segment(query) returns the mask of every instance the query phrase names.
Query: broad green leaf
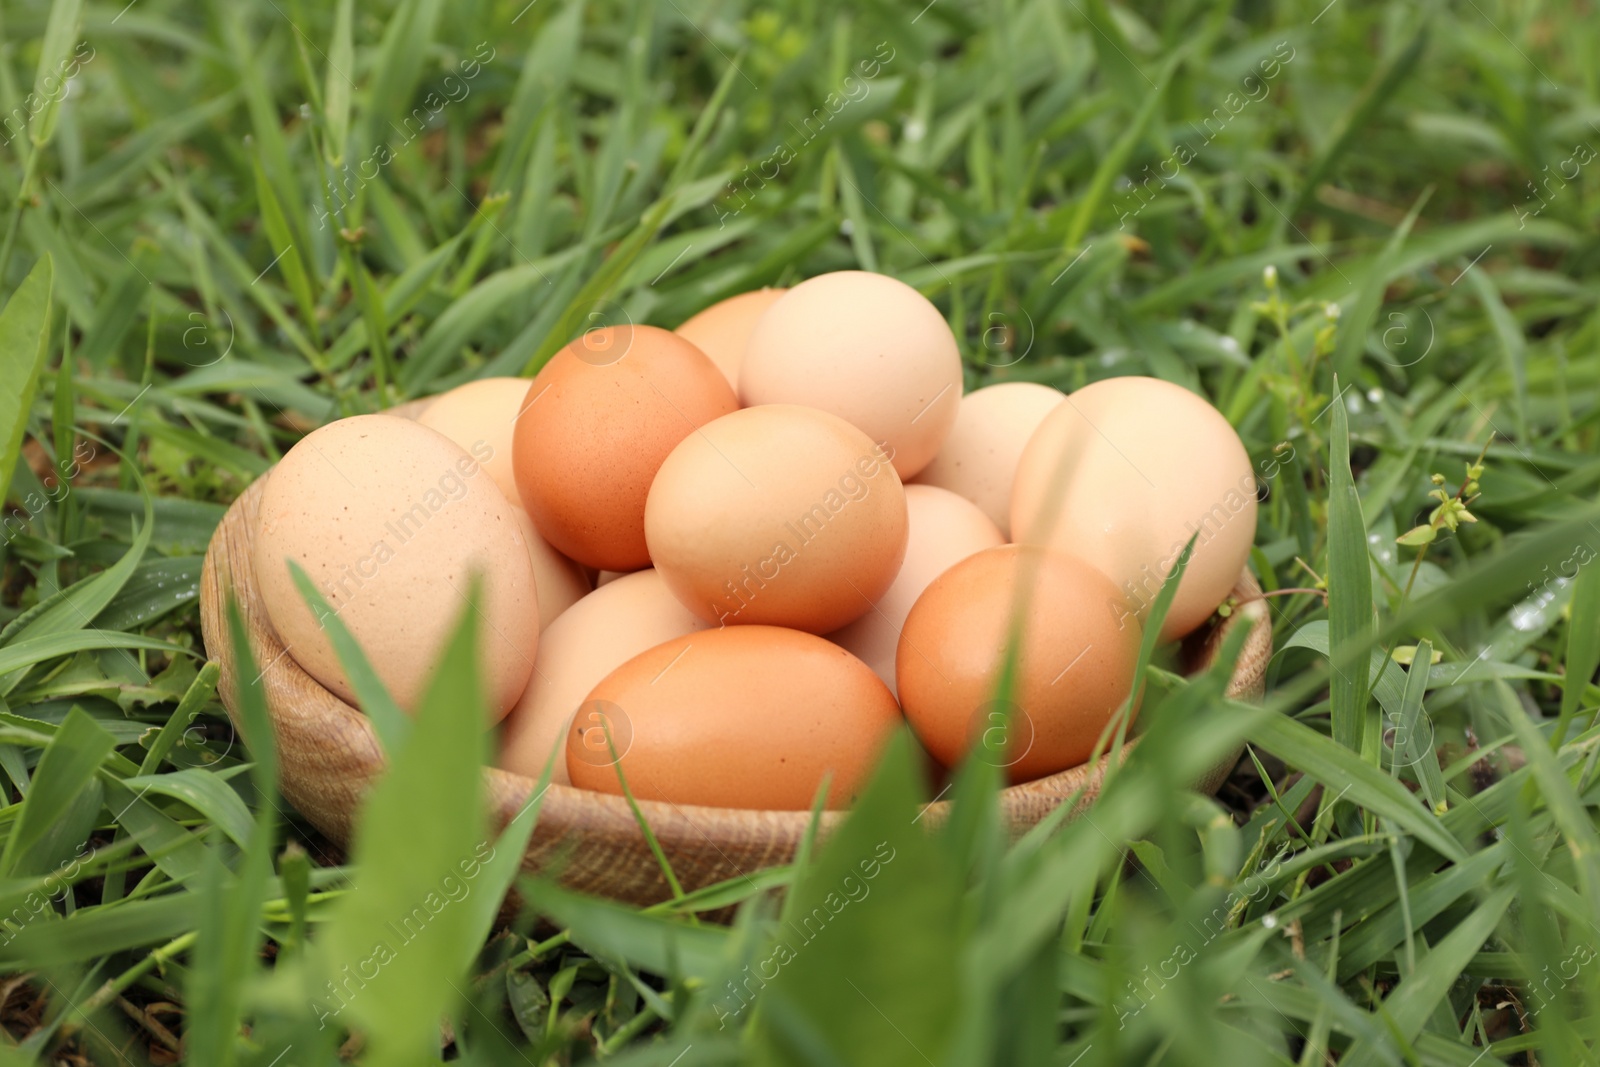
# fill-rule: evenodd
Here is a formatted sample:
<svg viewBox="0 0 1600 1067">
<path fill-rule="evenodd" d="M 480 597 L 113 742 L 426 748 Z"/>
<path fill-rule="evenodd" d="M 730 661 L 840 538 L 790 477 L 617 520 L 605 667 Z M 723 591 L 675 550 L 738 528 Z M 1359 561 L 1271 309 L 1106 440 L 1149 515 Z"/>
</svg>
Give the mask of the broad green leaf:
<svg viewBox="0 0 1600 1067">
<path fill-rule="evenodd" d="M 141 793 L 128 789 L 119 781 L 107 781 L 105 785 L 106 803 L 113 820 L 163 874 L 179 885 L 198 891 L 204 888 L 208 846 L 201 836 L 181 825 Z"/>
<path fill-rule="evenodd" d="M 242 847 L 248 846 L 251 829 L 251 817 L 249 809 L 235 791 L 215 773 L 197 768 L 188 768 L 162 774 L 142 775 L 124 779 L 123 786 L 141 796 L 158 795 L 178 800 L 196 811 L 205 821 L 221 830 Z"/>
<path fill-rule="evenodd" d="M 149 494 L 86 487 L 77 490 L 77 496 L 93 515 L 117 524 L 117 529 L 129 529 L 129 520 L 143 514 L 149 505 L 154 509 L 153 547 L 168 554 L 189 553 L 203 554 L 227 509 L 211 502 L 165 497 L 158 498 L 151 502 Z"/>
<path fill-rule="evenodd" d="M 152 498 L 147 497 L 144 520 L 130 548 L 115 565 L 56 594 L 0 632 L 0 644 L 9 648 L 29 641 L 88 628 L 128 582 L 142 561 L 154 531 Z M 0 695 L 9 694 L 24 675 L 19 671 L 0 677 Z"/>
<path fill-rule="evenodd" d="M 101 958 L 105 955 L 171 939 L 192 928 L 200 906 L 198 893 L 180 892 L 145 900 L 122 902 L 115 907 L 86 909 L 62 921 L 31 923 L 9 940 L 0 941 L 0 964 L 12 967 L 49 967 Z"/>
<path fill-rule="evenodd" d="M 475 909 L 463 903 L 473 894 L 492 891 L 481 881 L 485 865 L 497 852 L 487 832 L 481 773 L 485 752 L 484 707 L 477 650 L 477 607 L 480 590 L 477 586 L 431 680 L 407 740 L 390 755 L 389 769 L 367 796 L 351 850 L 355 868 L 351 891 L 341 899 L 320 936 L 326 977 L 335 982 L 333 994 L 320 996 L 316 1009 L 321 1020 L 366 1031 L 374 1054 L 391 1062 L 412 1061 L 437 1049 L 439 1021 L 460 998 L 464 976 L 463 944 L 474 931 Z"/>
<path fill-rule="evenodd" d="M 53 635 L 17 642 L 0 649 L 0 673 L 21 669 L 50 659 L 80 651 L 104 649 L 144 649 L 171 654 L 183 654 L 188 652 L 168 642 L 129 633 L 93 629 Z"/>
<path fill-rule="evenodd" d="M 790 892 L 795 897 L 786 922 L 772 931 L 753 971 L 761 976 L 763 1012 L 757 1020 L 756 1043 L 772 1062 L 798 1064 L 809 1062 L 794 1040 L 794 1029 L 774 1024 L 766 1009 L 776 999 L 818 1034 L 839 1063 L 912 1066 L 944 1060 L 962 1001 L 961 871 L 950 853 L 915 821 L 924 802 L 907 735 L 901 733 L 891 743 L 871 783 L 843 825 L 830 836 Z M 742 1015 L 743 1003 L 719 988 L 712 1005 L 719 1019 Z"/>
<path fill-rule="evenodd" d="M 112 599 L 94 619 L 99 628 L 114 630 L 137 630 L 171 612 L 198 600 L 203 557 L 196 556 L 146 558 Z"/>
</svg>

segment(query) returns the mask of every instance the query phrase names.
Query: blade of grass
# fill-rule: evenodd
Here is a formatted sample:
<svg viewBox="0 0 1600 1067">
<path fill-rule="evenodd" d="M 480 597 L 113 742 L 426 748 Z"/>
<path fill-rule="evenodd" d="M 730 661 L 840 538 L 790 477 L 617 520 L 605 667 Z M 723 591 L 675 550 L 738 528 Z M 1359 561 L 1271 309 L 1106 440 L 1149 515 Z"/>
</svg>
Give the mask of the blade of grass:
<svg viewBox="0 0 1600 1067">
<path fill-rule="evenodd" d="M 38 854 L 38 847 L 65 821 L 93 786 L 93 807 L 98 810 L 100 799 L 96 773 L 115 747 L 115 739 L 81 710 L 73 708 L 41 757 L 31 788 L 23 802 L 0 855 L 0 877 L 8 878 L 39 873 L 54 865 L 57 860 Z"/>
<path fill-rule="evenodd" d="M 1582 702 L 1585 688 L 1600 666 L 1600 568 L 1590 565 L 1580 570 L 1573 583 L 1570 620 L 1568 628 L 1564 678 L 1558 722 L 1552 734 L 1551 747 L 1557 749 L 1561 747 Z"/>
<path fill-rule="evenodd" d="M 1467 858 L 1462 846 L 1435 817 L 1419 806 L 1415 797 L 1400 783 L 1340 745 L 1286 715 L 1260 717 L 1249 732 L 1251 742 L 1271 752 L 1329 787 L 1341 790 L 1349 788 L 1350 800 L 1404 828 L 1426 845 L 1446 858 L 1461 862 Z"/>
<path fill-rule="evenodd" d="M 1425 716 L 1423 701 L 1431 672 L 1433 645 L 1425 639 L 1418 644 L 1407 678 L 1396 724 L 1392 771 L 1396 773 L 1401 765 L 1415 768 L 1421 790 L 1431 809 L 1437 814 L 1443 814 L 1448 808 L 1445 783 L 1433 745 L 1422 747 L 1420 725 Z M 1435 735 L 1430 721 L 1427 737 L 1431 741 Z"/>
<path fill-rule="evenodd" d="M 1360 665 L 1367 660 L 1373 637 L 1373 604 L 1366 532 L 1360 501 L 1351 473 L 1348 419 L 1338 380 L 1334 378 L 1335 397 L 1330 405 L 1333 427 L 1331 446 L 1328 515 L 1328 583 L 1331 683 L 1331 708 L 1334 740 L 1375 764 L 1380 747 L 1377 726 L 1370 722 L 1368 676 Z"/>
<path fill-rule="evenodd" d="M 249 737 L 254 761 L 252 776 L 257 792 L 257 811 L 238 871 L 229 873 L 214 850 L 209 851 L 198 933 L 186 991 L 191 1013 L 185 1034 L 188 1055 L 193 1061 L 229 1067 L 237 1060 L 247 978 L 252 971 L 264 937 L 259 919 L 273 882 L 272 858 L 277 826 L 277 759 L 273 729 L 245 625 L 236 602 L 230 601 L 227 614 L 237 679 L 235 697 Z M 177 775 L 161 775 L 157 778 L 171 780 Z M 216 779 L 201 772 L 201 778 Z"/>
<path fill-rule="evenodd" d="M 0 390 L 0 506 L 5 503 L 29 418 L 33 399 L 46 358 L 50 319 L 53 263 L 46 254 L 39 260 L 0 311 L 0 379 L 8 383 L 8 387 Z M 0 256 L 0 271 L 4 264 Z"/>
</svg>

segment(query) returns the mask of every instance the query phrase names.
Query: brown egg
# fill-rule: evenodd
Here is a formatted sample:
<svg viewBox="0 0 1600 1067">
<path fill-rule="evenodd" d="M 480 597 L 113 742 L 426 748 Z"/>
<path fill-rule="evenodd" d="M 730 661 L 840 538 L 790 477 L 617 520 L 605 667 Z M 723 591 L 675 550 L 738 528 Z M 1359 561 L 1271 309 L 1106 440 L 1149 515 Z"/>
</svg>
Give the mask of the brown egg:
<svg viewBox="0 0 1600 1067">
<path fill-rule="evenodd" d="M 650 554 L 666 582 L 686 607 L 702 618 L 721 624 L 771 624 L 825 634 L 863 615 L 892 582 L 906 550 L 907 518 L 904 492 L 890 462 L 866 436 L 843 420 L 820 410 L 789 405 L 772 405 L 741 410 L 709 423 L 682 442 L 662 464 L 647 501 L 645 523 Z"/>
<path fill-rule="evenodd" d="M 934 579 L 958 562 L 978 552 L 1004 543 L 1004 538 L 991 520 L 973 503 L 944 489 L 915 484 L 904 487 L 910 527 L 905 558 L 893 583 L 868 612 L 828 637 L 867 664 L 893 691 L 896 687 L 895 672 L 896 651 L 905 619 L 919 596 Z"/>
<path fill-rule="evenodd" d="M 529 380 L 520 378 L 492 378 L 469 382 L 433 399 L 416 421 L 442 434 L 461 447 L 485 455 L 482 466 L 498 488 L 516 507 L 534 569 L 538 594 L 541 629 L 592 588 L 581 566 L 554 550 L 537 531 L 523 509 L 512 469 L 514 424 L 521 404 L 528 396 Z"/>
<path fill-rule="evenodd" d="M 1008 545 L 982 551 L 953 566 L 928 586 L 907 617 L 896 655 L 899 696 L 907 718 L 931 754 L 947 767 L 954 767 L 975 746 L 980 757 L 1004 768 L 1013 782 L 1026 781 L 1085 762 L 1104 728 L 1130 692 L 1141 638 L 1138 622 L 1119 614 L 1120 594 L 1108 578 L 1083 561 L 1065 553 Z M 997 693 L 1018 610 L 1021 639 L 1008 728 Z M 1019 607 L 1019 590 L 1027 595 Z"/>
<path fill-rule="evenodd" d="M 1245 448 L 1227 420 L 1203 398 L 1178 385 L 1144 376 L 1102 380 L 1075 392 L 1042 422 L 1019 460 L 1012 500 L 1012 534 L 1019 543 L 1046 544 L 1078 555 L 1110 576 L 1123 593 L 1127 610 L 1143 621 L 1188 539 L 1196 534 L 1196 547 L 1160 633 L 1163 641 L 1179 638 L 1205 622 L 1238 581 L 1254 541 L 1257 510 L 1255 473 Z"/>
<path fill-rule="evenodd" d="M 590 690 L 622 663 L 658 644 L 710 626 L 683 607 L 652 568 L 620 576 L 591 593 L 557 618 L 540 636 L 532 680 L 503 726 L 499 767 L 537 779 L 552 751 L 558 750 L 572 716 Z M 565 758 L 557 754 L 552 781 L 569 784 Z"/>
<path fill-rule="evenodd" d="M 961 399 L 955 423 L 936 458 L 916 476 L 916 482 L 951 490 L 978 505 L 999 528 L 1004 537 L 1009 538 L 1011 495 L 1016 468 L 1024 447 L 1046 415 L 1064 400 L 1064 394 L 1048 386 L 1029 382 L 1005 382 L 978 389 Z"/>
<path fill-rule="evenodd" d="M 549 545 L 537 531 L 527 513 L 518 508 L 517 518 L 524 535 L 536 578 L 541 632 L 557 617 L 593 590 L 587 574 L 576 562 L 562 555 Z"/>
<path fill-rule="evenodd" d="M 494 720 L 503 716 L 526 687 L 538 645 L 539 607 L 530 555 L 515 507 L 502 496 L 477 459 L 440 434 L 413 421 L 386 415 L 363 415 L 332 423 L 303 438 L 273 470 L 262 494 L 253 557 L 258 586 L 270 620 L 296 662 L 339 697 L 352 702 L 356 696 L 319 621 L 294 585 L 286 560 L 297 561 L 361 645 L 378 676 L 403 708 L 414 709 L 465 607 L 472 574 L 484 576 L 480 634 L 485 694 Z"/>
<path fill-rule="evenodd" d="M 668 331 L 652 326 L 617 326 L 592 331 L 562 349 L 533 380 L 514 432 L 514 471 L 523 502 L 541 534 L 561 553 L 596 569 L 633 570 L 650 564 L 644 536 L 644 503 L 659 465 L 678 443 L 703 424 L 737 409 L 737 398 L 713 363 L 691 343 Z"/>
<path fill-rule="evenodd" d="M 488 450 L 482 468 L 510 501 L 521 505 L 513 471 L 513 432 L 519 409 L 528 396 L 529 380 L 524 378 L 496 377 L 468 382 L 433 399 L 417 418 L 418 422 L 442 434 L 463 448 L 476 453 Z"/>
<path fill-rule="evenodd" d="M 892 695 L 872 671 L 845 651 L 820 637 L 776 627 L 743 625 L 673 639 L 630 660 L 606 677 L 586 698 L 567 735 L 567 766 L 575 786 L 620 794 L 617 757 L 634 797 L 690 805 L 800 811 L 810 806 L 825 776 L 831 775 L 827 804 L 833 808 L 847 806 L 867 781 L 880 750 L 902 717 Z"/>
<path fill-rule="evenodd" d="M 674 331 L 700 348 L 721 370 L 732 388 L 737 389 L 739 372 L 748 343 L 756 322 L 769 306 L 788 290 L 780 288 L 766 288 L 737 295 L 711 305 L 684 322 Z"/>
<path fill-rule="evenodd" d="M 797 404 L 823 409 L 844 419 L 887 447 L 901 479 L 910 479 L 933 459 L 953 425 L 962 391 L 962 366 L 955 338 L 939 310 L 912 287 L 885 275 L 859 271 L 843 271 L 817 276 L 799 284 L 775 302 L 757 322 L 740 369 L 739 394 L 744 405 Z"/>
</svg>

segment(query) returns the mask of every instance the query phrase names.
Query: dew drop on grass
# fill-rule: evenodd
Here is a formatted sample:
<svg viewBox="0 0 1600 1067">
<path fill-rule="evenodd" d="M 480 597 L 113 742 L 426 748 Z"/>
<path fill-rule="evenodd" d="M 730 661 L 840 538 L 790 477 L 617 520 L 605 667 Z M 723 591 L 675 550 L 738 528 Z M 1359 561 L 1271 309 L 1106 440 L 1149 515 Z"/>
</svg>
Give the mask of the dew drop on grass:
<svg viewBox="0 0 1600 1067">
<path fill-rule="evenodd" d="M 1274 929 L 1278 926 L 1278 921 L 1274 915 L 1269 914 L 1263 917 L 1261 921 L 1263 927 L 1270 929 Z"/>
<path fill-rule="evenodd" d="M 1395 562 L 1394 550 L 1390 541 L 1375 533 L 1368 535 L 1369 544 L 1374 546 L 1372 552 L 1379 562 L 1386 565 Z"/>
<path fill-rule="evenodd" d="M 1557 577 L 1534 595 L 1517 604 L 1511 611 L 1508 620 L 1513 629 L 1523 632 L 1531 632 L 1543 630 L 1549 626 L 1560 609 L 1562 599 L 1559 594 L 1570 582 L 1566 577 Z"/>
</svg>

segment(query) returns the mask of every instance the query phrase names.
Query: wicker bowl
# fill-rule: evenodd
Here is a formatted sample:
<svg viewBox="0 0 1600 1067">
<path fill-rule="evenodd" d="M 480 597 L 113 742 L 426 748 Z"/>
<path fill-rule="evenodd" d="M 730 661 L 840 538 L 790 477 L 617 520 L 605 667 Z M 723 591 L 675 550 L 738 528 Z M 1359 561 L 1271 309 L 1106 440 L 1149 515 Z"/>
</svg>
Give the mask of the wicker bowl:
<svg viewBox="0 0 1600 1067">
<path fill-rule="evenodd" d="M 256 661 L 268 667 L 261 678 L 276 737 L 283 796 L 326 836 L 342 845 L 349 840 L 362 797 L 384 766 L 379 745 L 369 719 L 302 671 L 274 632 L 258 592 L 250 560 L 263 477 L 236 500 L 215 532 L 204 563 L 200 594 L 203 637 L 209 653 L 221 666 L 220 694 L 236 727 L 243 730 L 233 690 L 236 678 L 227 631 L 226 606 L 230 594 L 236 595 Z M 570 888 L 640 905 L 670 897 L 670 889 L 624 798 L 553 784 L 548 788 L 523 864 L 530 872 L 558 867 L 560 881 Z M 810 820 L 809 813 L 700 807 L 645 800 L 638 803 L 686 891 L 791 860 Z M 1185 643 L 1182 654 L 1188 671 L 1208 668 L 1232 628 L 1248 625 L 1250 632 L 1227 691 L 1231 697 L 1259 698 L 1271 649 L 1271 626 L 1258 601 Z M 1018 836 L 1080 790 L 1079 809 L 1091 803 L 1099 792 L 1108 757 L 1001 791 L 1001 807 Z M 484 773 L 495 826 L 504 826 L 529 799 L 537 784 L 532 779 L 495 768 Z M 1214 793 L 1238 759 L 1236 751 L 1195 786 Z M 1242 598 L 1260 592 L 1247 572 L 1234 589 Z M 936 803 L 927 810 L 931 824 L 943 820 L 946 804 Z M 823 833 L 843 817 L 841 811 L 823 815 Z M 1137 741 L 1131 738 L 1121 751 L 1125 755 Z"/>
</svg>

